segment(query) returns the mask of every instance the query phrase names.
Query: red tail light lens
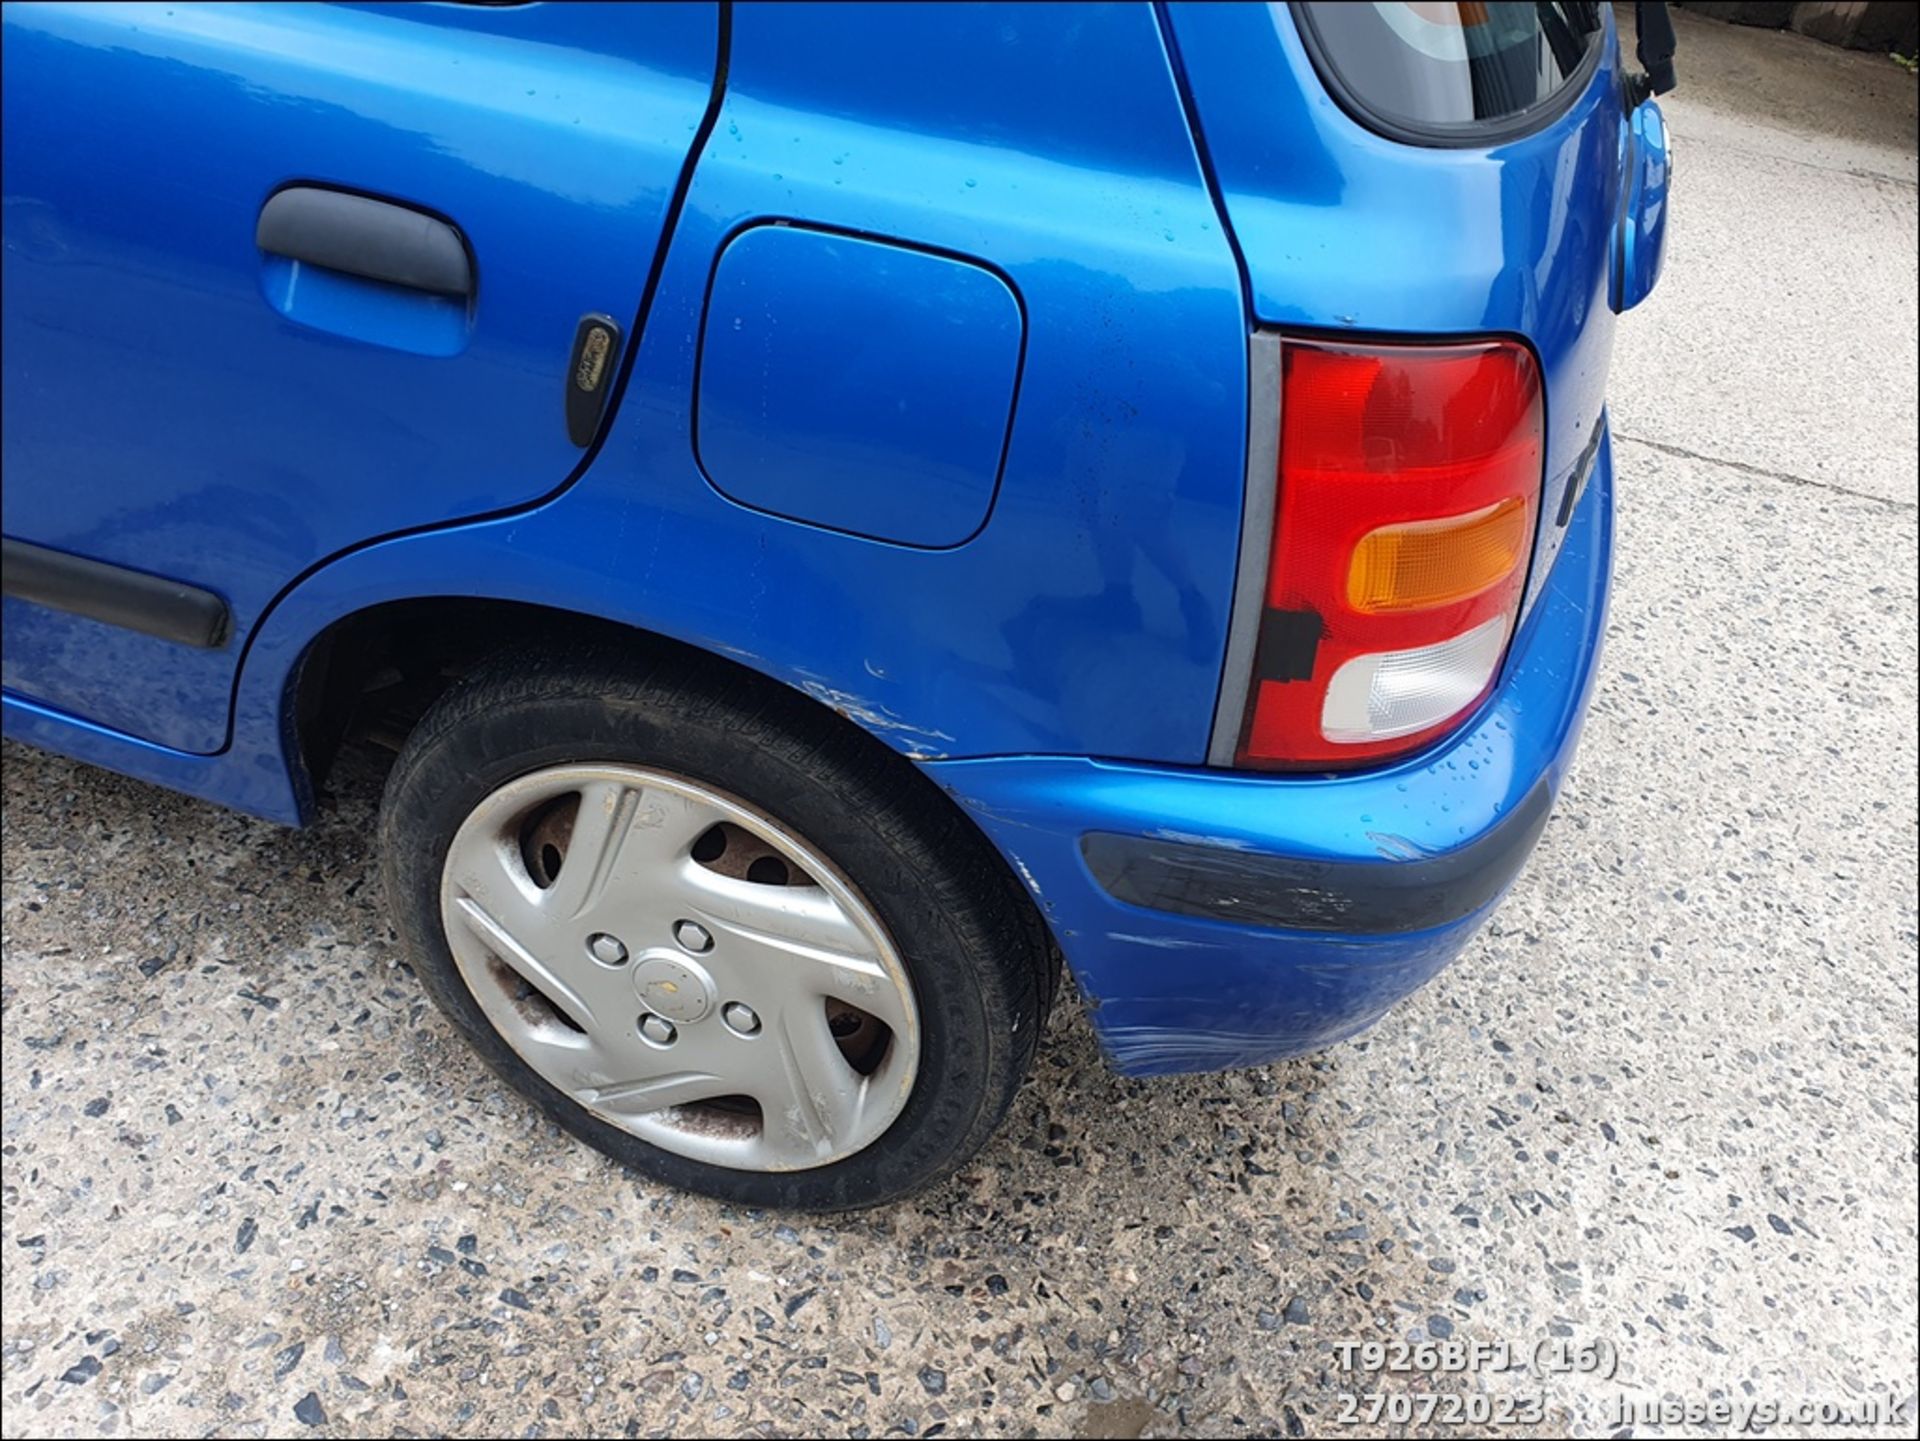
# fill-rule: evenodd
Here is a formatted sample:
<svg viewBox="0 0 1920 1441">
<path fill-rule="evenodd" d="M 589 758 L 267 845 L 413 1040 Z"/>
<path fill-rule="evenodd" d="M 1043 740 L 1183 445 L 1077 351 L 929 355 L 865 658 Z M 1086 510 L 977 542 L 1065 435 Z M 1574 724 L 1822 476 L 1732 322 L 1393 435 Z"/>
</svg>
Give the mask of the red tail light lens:
<svg viewBox="0 0 1920 1441">
<path fill-rule="evenodd" d="M 1538 366 L 1527 348 L 1509 340 L 1426 346 L 1351 346 L 1289 341 L 1282 346 L 1281 427 L 1274 528 L 1261 627 L 1237 761 L 1252 767 L 1330 769 L 1377 761 L 1418 749 L 1456 724 L 1491 688 L 1513 631 L 1536 527 L 1544 457 L 1543 407 Z"/>
</svg>

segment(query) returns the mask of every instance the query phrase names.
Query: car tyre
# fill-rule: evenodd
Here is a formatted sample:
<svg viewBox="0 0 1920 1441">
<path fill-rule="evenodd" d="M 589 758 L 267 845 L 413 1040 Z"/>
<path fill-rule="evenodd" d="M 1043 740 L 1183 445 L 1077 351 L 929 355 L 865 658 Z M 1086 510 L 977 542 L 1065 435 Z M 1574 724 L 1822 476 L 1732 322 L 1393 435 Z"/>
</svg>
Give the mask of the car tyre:
<svg viewBox="0 0 1920 1441">
<path fill-rule="evenodd" d="M 486 662 L 443 694 L 412 731 L 385 786 L 378 835 L 391 914 L 418 976 L 442 1012 L 499 1075 L 557 1124 L 638 1173 L 665 1184 L 752 1206 L 831 1211 L 875 1205 L 935 1184 L 969 1159 L 996 1129 L 1029 1067 L 1058 975 L 1058 957 L 1032 904 L 979 831 L 922 772 L 850 722 L 756 673 L 699 653 L 588 646 L 518 648 Z M 715 835 L 765 868 L 773 848 L 803 891 L 745 892 L 745 874 L 712 875 L 678 839 L 634 859 L 635 842 L 614 843 L 589 916 L 619 914 L 629 935 L 593 934 L 594 956 L 582 961 L 572 932 L 540 910 L 568 878 L 584 893 L 587 861 L 544 848 L 555 875 L 524 848 L 556 812 L 546 794 L 581 779 L 566 842 L 586 858 L 579 810 L 602 793 L 689 832 L 709 815 L 725 819 L 693 845 L 713 849 Z M 733 897 L 750 917 L 805 911 L 867 957 L 821 974 L 876 977 L 872 1008 L 884 1058 L 846 1085 L 816 1083 L 765 1059 L 776 1031 L 823 1067 L 809 992 L 762 1018 L 727 996 L 763 983 L 779 996 L 815 951 L 763 929 L 728 929 Z M 719 1098 L 630 1114 L 607 1057 L 636 1054 L 632 1026 L 658 1051 L 660 1037 L 707 1060 L 678 1075 L 717 1075 L 753 1056 L 755 1083 L 800 1076 L 795 1103 Z M 712 954 L 686 951 L 674 900 L 637 899 L 691 878 L 704 921 L 691 932 Z M 910 1055 L 911 1081 L 886 1094 L 885 1127 L 869 1138 L 880 1079 L 903 1076 Z M 846 1004 L 825 1002 L 842 1060 L 862 1061 L 845 1047 Z M 640 988 L 624 1014 L 622 982 L 601 974 L 615 958 Z M 540 940 L 496 936 L 488 905 Z M 471 879 L 497 861 L 514 879 Z"/>
</svg>

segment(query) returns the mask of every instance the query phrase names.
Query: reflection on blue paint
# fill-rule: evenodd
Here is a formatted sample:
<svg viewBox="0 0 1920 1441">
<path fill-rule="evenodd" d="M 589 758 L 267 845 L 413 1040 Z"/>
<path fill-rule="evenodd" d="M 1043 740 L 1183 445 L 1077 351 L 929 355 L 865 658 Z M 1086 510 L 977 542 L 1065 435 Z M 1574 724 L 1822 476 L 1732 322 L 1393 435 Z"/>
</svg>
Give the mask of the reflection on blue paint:
<svg viewBox="0 0 1920 1441">
<path fill-rule="evenodd" d="M 262 289 L 270 305 L 295 323 L 355 340 L 426 356 L 454 356 L 464 348 L 469 332 L 467 305 L 464 300 L 356 276 L 276 255 L 263 256 Z"/>
</svg>

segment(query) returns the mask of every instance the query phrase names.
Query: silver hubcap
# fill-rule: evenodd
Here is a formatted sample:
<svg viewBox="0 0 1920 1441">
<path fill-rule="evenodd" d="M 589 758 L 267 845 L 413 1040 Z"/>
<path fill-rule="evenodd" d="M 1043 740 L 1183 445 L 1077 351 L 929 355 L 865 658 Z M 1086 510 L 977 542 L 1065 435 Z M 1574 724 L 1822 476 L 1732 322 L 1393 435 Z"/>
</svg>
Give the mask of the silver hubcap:
<svg viewBox="0 0 1920 1441">
<path fill-rule="evenodd" d="M 443 922 L 456 967 L 494 1027 L 531 1069 L 591 1112 L 654 1145 L 694 1159 L 740 1169 L 791 1170 L 830 1164 L 871 1144 L 896 1120 L 912 1088 L 920 1050 L 917 1011 L 904 968 L 873 911 L 821 856 L 773 822 L 722 792 L 676 777 L 626 765 L 553 767 L 515 780 L 489 795 L 456 832 L 442 877 Z"/>
</svg>

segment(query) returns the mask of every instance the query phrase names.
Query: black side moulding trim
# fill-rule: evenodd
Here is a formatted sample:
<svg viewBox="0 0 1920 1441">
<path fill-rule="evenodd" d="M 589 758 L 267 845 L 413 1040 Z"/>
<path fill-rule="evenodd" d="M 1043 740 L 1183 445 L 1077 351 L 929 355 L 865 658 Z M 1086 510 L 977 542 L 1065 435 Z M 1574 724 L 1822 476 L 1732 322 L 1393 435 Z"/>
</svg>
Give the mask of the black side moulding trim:
<svg viewBox="0 0 1920 1441">
<path fill-rule="evenodd" d="M 5 595 L 187 646 L 210 649 L 223 647 L 231 632 L 231 616 L 226 600 L 211 591 L 155 575 L 73 555 L 7 537 L 0 541 L 0 589 Z"/>
<path fill-rule="evenodd" d="M 1115 899 L 1135 906 L 1251 926 L 1353 934 L 1389 934 L 1422 930 L 1458 922 L 1493 900 L 1521 869 L 1545 827 L 1553 798 L 1544 777 L 1511 813 L 1480 839 L 1454 852 L 1428 858 L 1372 861 L 1317 861 L 1096 831 L 1081 837 L 1081 852 L 1096 881 Z"/>
<path fill-rule="evenodd" d="M 1604 412 L 1596 421 L 1588 440 L 1577 458 L 1564 486 L 1560 506 L 1555 522 L 1557 528 L 1564 529 L 1569 523 L 1592 472 L 1606 430 L 1607 418 Z"/>
</svg>

